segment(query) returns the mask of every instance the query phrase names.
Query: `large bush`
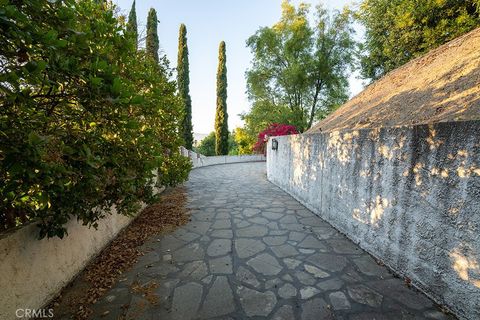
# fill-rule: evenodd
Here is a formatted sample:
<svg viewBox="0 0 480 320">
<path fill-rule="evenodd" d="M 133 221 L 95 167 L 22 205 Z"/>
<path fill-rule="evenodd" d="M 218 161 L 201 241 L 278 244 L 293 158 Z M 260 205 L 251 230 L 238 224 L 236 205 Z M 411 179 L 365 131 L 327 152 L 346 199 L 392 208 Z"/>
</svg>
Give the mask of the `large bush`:
<svg viewBox="0 0 480 320">
<path fill-rule="evenodd" d="M 239 155 L 244 155 L 253 154 L 253 147 L 256 141 L 255 138 L 248 134 L 247 130 L 245 128 L 241 128 L 239 127 L 234 130 L 232 134 Z"/>
<path fill-rule="evenodd" d="M 201 140 L 197 147 L 194 148 L 194 151 L 201 154 L 205 156 L 215 156 L 216 154 L 215 148 L 216 144 L 216 139 L 215 132 L 211 132 L 211 133 Z M 235 155 L 239 154 L 238 151 L 238 146 L 236 142 L 234 137 L 235 131 L 228 135 L 228 155 Z"/>
<path fill-rule="evenodd" d="M 190 166 L 188 160 L 178 155 L 181 109 L 165 58 L 159 64 L 136 49 L 135 36 L 126 32 L 122 20 L 115 16 L 113 7 L 106 2 L 65 0 L 61 1 L 26 0 L 9 2 L 0 8 L 0 106 L 0 191 L 2 198 L 0 213 L 1 227 L 7 228 L 29 221 L 39 221 L 40 237 L 63 237 L 66 232 L 65 223 L 75 217 L 86 225 L 95 227 L 99 219 L 104 218 L 103 210 L 115 205 L 120 214 L 134 213 L 139 201 L 147 201 L 152 198 L 154 170 L 159 169 L 159 184 L 170 185 L 185 180 Z"/>
<path fill-rule="evenodd" d="M 211 132 L 211 133 L 201 140 L 197 147 L 193 150 L 196 152 L 201 154 L 205 156 L 214 156 L 216 155 L 215 150 L 215 132 Z"/>
</svg>

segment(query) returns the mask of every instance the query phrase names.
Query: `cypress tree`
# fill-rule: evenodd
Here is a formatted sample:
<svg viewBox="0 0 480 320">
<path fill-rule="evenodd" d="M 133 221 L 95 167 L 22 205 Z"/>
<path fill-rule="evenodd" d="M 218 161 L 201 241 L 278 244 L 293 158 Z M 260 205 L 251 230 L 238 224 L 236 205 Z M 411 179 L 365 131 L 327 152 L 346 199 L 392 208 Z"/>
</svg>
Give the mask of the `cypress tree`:
<svg viewBox="0 0 480 320">
<path fill-rule="evenodd" d="M 132 4 L 132 6 L 131 10 L 129 14 L 127 26 L 127 32 L 131 33 L 134 37 L 135 41 L 135 45 L 137 49 L 138 39 L 138 33 L 137 22 L 136 11 L 135 7 L 136 3 L 135 0 L 134 0 Z"/>
<path fill-rule="evenodd" d="M 147 55 L 151 57 L 158 63 L 159 61 L 159 55 L 158 53 L 159 49 L 158 30 L 157 32 L 158 21 L 156 11 L 155 9 L 151 8 L 148 14 L 147 23 L 146 49 Z"/>
<path fill-rule="evenodd" d="M 187 33 L 186 26 L 182 23 L 179 30 L 178 56 L 177 69 L 177 82 L 180 96 L 183 102 L 184 116 L 182 123 L 183 136 L 186 148 L 191 150 L 193 145 L 191 98 L 189 92 L 189 62 L 188 58 Z"/>
<path fill-rule="evenodd" d="M 224 155 L 228 154 L 228 129 L 227 98 L 227 80 L 226 57 L 225 41 L 221 41 L 219 48 L 219 62 L 217 72 L 217 95 L 216 106 L 215 129 L 215 135 L 216 139 L 215 150 L 217 155 Z"/>
</svg>

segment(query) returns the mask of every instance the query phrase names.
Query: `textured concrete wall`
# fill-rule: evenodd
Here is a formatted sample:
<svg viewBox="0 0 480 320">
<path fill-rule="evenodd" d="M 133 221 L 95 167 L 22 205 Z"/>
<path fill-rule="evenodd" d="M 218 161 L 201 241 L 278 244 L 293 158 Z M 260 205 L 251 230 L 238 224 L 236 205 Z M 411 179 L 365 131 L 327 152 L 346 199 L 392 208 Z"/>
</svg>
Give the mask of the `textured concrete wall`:
<svg viewBox="0 0 480 320">
<path fill-rule="evenodd" d="M 67 225 L 69 235 L 63 239 L 56 238 L 37 240 L 38 229 L 34 223 L 13 232 L 0 236 L 0 319 L 16 319 L 15 313 L 16 309 L 37 309 L 41 308 L 60 293 L 63 287 L 67 285 L 87 264 L 95 256 L 126 226 L 131 222 L 132 218 L 117 214 L 112 209 L 112 214 L 99 222 L 98 230 L 88 228 L 75 221 L 70 221 Z"/>
<path fill-rule="evenodd" d="M 279 146 L 277 151 L 271 150 L 271 138 L 268 145 L 267 164 L 268 179 L 289 193 L 398 273 L 411 279 L 412 283 L 438 302 L 447 306 L 460 317 L 466 319 L 480 319 L 480 120 L 394 128 L 371 129 L 278 137 Z"/>
<path fill-rule="evenodd" d="M 215 156 L 205 156 L 192 151 L 185 148 L 181 146 L 181 154 L 188 157 L 192 160 L 193 168 L 222 164 L 234 163 L 251 162 L 266 161 L 265 156 L 261 155 L 249 155 Z"/>
</svg>

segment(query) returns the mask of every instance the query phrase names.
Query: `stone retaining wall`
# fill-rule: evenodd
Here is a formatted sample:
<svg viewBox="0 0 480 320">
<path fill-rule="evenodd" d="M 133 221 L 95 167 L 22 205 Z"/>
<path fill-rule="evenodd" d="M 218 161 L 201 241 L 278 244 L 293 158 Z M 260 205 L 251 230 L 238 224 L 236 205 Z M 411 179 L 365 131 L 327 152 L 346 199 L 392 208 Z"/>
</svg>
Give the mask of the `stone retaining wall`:
<svg viewBox="0 0 480 320">
<path fill-rule="evenodd" d="M 278 150 L 272 150 L 272 137 L 268 143 L 267 166 L 268 179 L 286 191 L 399 274 L 410 279 L 414 285 L 441 304 L 445 305 L 463 319 L 480 319 L 480 121 L 468 121 L 393 128 L 370 129 L 275 137 L 278 142 Z"/>
</svg>

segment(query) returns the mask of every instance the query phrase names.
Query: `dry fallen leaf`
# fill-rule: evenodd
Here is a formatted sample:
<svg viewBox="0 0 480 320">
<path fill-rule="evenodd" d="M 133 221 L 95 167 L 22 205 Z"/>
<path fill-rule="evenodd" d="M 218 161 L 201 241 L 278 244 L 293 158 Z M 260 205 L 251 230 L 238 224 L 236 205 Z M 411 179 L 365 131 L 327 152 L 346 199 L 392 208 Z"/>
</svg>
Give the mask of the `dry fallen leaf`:
<svg viewBox="0 0 480 320">
<path fill-rule="evenodd" d="M 122 231 L 118 235 L 81 274 L 89 288 L 81 290 L 80 297 L 63 302 L 61 295 L 51 304 L 54 308 L 66 304 L 76 319 L 87 319 L 92 313 L 90 306 L 100 299 L 117 281 L 127 281 L 126 277 L 119 279 L 120 275 L 131 268 L 143 253 L 139 248 L 151 238 L 165 231 L 171 230 L 188 222 L 189 216 L 186 207 L 186 193 L 184 188 L 176 188 L 162 195 L 159 202 L 145 208 L 131 224 Z M 146 286 L 136 288 L 132 285 L 131 289 L 143 293 L 148 301 L 153 304 L 158 303 L 158 298 L 152 293 L 158 284 L 153 283 Z M 66 291 L 76 288 L 65 288 Z"/>
</svg>

